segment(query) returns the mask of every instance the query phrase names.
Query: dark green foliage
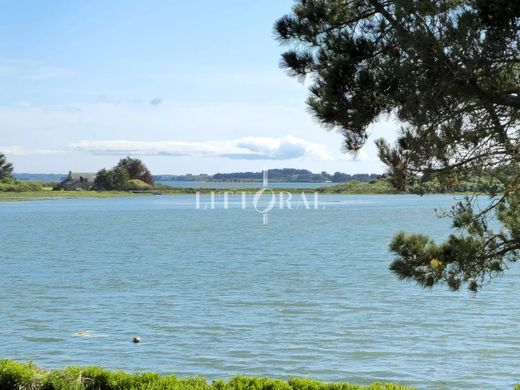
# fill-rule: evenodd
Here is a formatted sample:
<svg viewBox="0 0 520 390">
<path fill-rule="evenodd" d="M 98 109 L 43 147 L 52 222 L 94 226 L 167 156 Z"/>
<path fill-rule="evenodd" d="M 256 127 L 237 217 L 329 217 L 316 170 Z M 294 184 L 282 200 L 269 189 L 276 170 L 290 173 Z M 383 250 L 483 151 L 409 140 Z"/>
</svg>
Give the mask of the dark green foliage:
<svg viewBox="0 0 520 390">
<path fill-rule="evenodd" d="M 329 194 L 387 194 L 400 193 L 392 186 L 387 178 L 380 178 L 382 179 L 373 180 L 367 183 L 355 180 L 351 180 L 345 183 L 332 186 L 318 188 L 316 191 L 320 193 Z"/>
<path fill-rule="evenodd" d="M 305 169 L 284 168 L 282 169 L 269 169 L 268 173 L 270 182 L 323 182 L 330 181 L 338 183 L 342 183 L 351 180 L 355 180 L 367 182 L 381 176 L 378 174 L 370 174 L 366 173 L 358 174 L 349 174 L 336 172 L 332 175 L 326 172 L 314 173 Z M 217 173 L 213 175 L 202 174 L 198 175 L 161 175 L 155 176 L 156 180 L 161 181 L 203 181 L 208 182 L 212 181 L 227 182 L 256 181 L 262 182 L 263 178 L 263 172 L 235 172 L 233 173 Z"/>
<path fill-rule="evenodd" d="M 108 191 L 114 190 L 121 191 L 132 189 L 134 185 L 128 181 L 133 180 L 140 180 L 153 186 L 154 180 L 149 170 L 140 160 L 128 157 L 124 159 L 121 159 L 117 165 L 113 169 L 109 170 L 103 169 L 98 172 L 95 180 L 94 185 L 97 190 Z"/>
<path fill-rule="evenodd" d="M 94 184 L 96 189 L 101 190 L 108 190 L 113 188 L 113 171 L 111 170 L 103 169 L 99 171 L 98 170 Z"/>
<path fill-rule="evenodd" d="M 490 228 L 486 219 L 474 214 L 474 206 L 470 198 L 458 203 L 450 213 L 453 219 L 453 227 L 457 230 L 457 234 L 451 234 L 444 243 L 437 245 L 430 239 L 420 235 L 400 233 L 394 238 L 390 248 L 398 256 L 390 267 L 402 278 L 415 280 L 425 287 L 430 287 L 439 282 L 445 282 L 451 289 L 456 290 L 463 284 L 468 285 L 469 289 L 475 291 L 484 283 L 486 278 L 492 278 L 497 276 L 507 267 L 507 263 L 516 260 L 520 254 L 520 194 L 516 192 L 507 196 L 505 200 L 500 200 L 487 206 L 497 211 L 497 219 L 501 222 L 503 227 L 498 233 L 494 233 Z"/>
<path fill-rule="evenodd" d="M 102 170 L 98 172 L 95 180 L 94 185 L 97 190 L 107 191 L 116 190 L 126 190 L 128 187 L 128 182 L 129 178 L 128 174 L 125 170 L 120 167 L 118 167 L 111 170 L 102 169 Z"/>
<path fill-rule="evenodd" d="M 127 170 L 120 166 L 116 166 L 111 172 L 112 172 L 112 179 L 113 189 L 118 190 L 123 190 L 127 188 L 128 186 L 128 181 L 130 178 L 130 176 Z"/>
<path fill-rule="evenodd" d="M 121 371 L 110 371 L 97 367 L 71 367 L 60 370 L 49 371 L 38 368 L 31 363 L 25 364 L 7 360 L 0 360 L 0 389 L 5 390 L 405 390 L 409 388 L 393 384 L 375 384 L 367 386 L 360 386 L 343 383 L 332 384 L 306 379 L 292 379 L 288 381 L 258 377 L 236 376 L 227 382 L 219 380 L 209 384 L 202 378 L 190 378 L 180 379 L 172 375 L 163 376 L 153 373 L 131 374 Z"/>
<path fill-rule="evenodd" d="M 129 179 L 135 179 L 140 180 L 150 185 L 154 185 L 154 179 L 151 173 L 147 167 L 143 164 L 141 160 L 128 157 L 127 158 L 121 159 L 117 165 L 115 169 L 120 168 L 126 171 L 128 174 Z"/>
<path fill-rule="evenodd" d="M 8 163 L 6 158 L 1 152 L 0 155 L 0 179 L 8 178 L 12 176 L 11 175 L 13 170 L 13 165 L 10 163 Z"/>
<path fill-rule="evenodd" d="M 400 135 L 394 146 L 378 139 L 379 158 L 387 165 L 392 185 L 400 190 L 421 193 L 469 189 L 464 183 L 472 183 L 474 191 L 484 190 L 492 195 L 490 207 L 475 210 L 475 199 L 469 199 L 449 215 L 455 219 L 456 232 L 438 246 L 415 235 L 398 235 L 391 247 L 397 257 L 391 268 L 401 277 L 414 280 L 427 287 L 443 281 L 454 290 L 465 284 L 474 291 L 518 259 L 518 237 L 515 232 L 520 224 L 513 209 L 520 186 L 520 5 L 517 0 L 425 0 L 347 0 L 298 0 L 291 13 L 276 22 L 275 30 L 279 40 L 290 48 L 282 56 L 282 64 L 292 76 L 309 79 L 311 85 L 308 105 L 319 122 L 344 134 L 346 150 L 356 152 L 367 140 L 367 129 L 383 115 L 394 115 L 402 124 Z M 441 252 L 443 266 L 433 273 L 428 268 L 428 256 Z M 496 217 L 504 224 L 498 232 L 490 228 L 488 221 Z"/>
</svg>

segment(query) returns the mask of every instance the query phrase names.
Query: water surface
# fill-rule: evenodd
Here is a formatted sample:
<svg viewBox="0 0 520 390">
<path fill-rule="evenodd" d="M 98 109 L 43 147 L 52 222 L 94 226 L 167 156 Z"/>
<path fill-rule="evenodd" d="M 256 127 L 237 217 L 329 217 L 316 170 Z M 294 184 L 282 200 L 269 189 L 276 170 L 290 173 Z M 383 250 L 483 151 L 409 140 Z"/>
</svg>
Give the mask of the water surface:
<svg viewBox="0 0 520 390">
<path fill-rule="evenodd" d="M 426 290 L 398 280 L 387 270 L 391 257 L 386 248 L 396 230 L 423 232 L 441 238 L 449 232 L 449 221 L 435 218 L 434 207 L 448 207 L 454 202 L 452 196 L 320 196 L 320 200 L 327 208 L 318 210 L 275 208 L 270 213 L 268 225 L 262 225 L 262 216 L 249 206 L 242 211 L 239 198 L 233 200 L 229 209 L 195 209 L 192 195 L 97 199 L 62 199 L 0 204 L 0 356 L 20 360 L 32 360 L 45 367 L 98 364 L 105 367 L 223 378 L 240 373 L 279 377 L 302 376 L 331 381 L 366 383 L 378 380 L 393 381 L 425 388 L 507 388 L 520 380 L 520 309 L 519 272 L 516 266 L 480 294 L 450 293 L 441 288 Z M 136 334 L 144 341 L 137 346 L 130 342 Z"/>
</svg>

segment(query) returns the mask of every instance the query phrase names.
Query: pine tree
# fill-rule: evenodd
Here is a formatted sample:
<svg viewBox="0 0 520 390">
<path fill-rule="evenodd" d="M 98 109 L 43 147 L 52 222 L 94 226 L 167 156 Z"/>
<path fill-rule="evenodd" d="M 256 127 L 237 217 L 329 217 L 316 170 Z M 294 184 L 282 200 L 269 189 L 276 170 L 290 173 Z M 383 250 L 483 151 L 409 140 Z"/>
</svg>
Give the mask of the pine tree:
<svg viewBox="0 0 520 390">
<path fill-rule="evenodd" d="M 472 196 L 457 204 L 449 214 L 453 219 L 454 232 L 442 244 L 422 235 L 399 233 L 390 246 L 396 257 L 390 268 L 401 278 L 414 280 L 427 287 L 443 282 L 455 291 L 465 284 L 474 292 L 520 257 L 520 7 L 518 0 L 298 0 L 290 13 L 277 21 L 275 29 L 278 39 L 289 48 L 282 56 L 282 64 L 292 76 L 310 81 L 308 104 L 313 114 L 322 124 L 343 134 L 346 149 L 355 153 L 366 143 L 368 127 L 384 115 L 394 115 L 402 124 L 397 144 L 391 146 L 384 140 L 377 140 L 381 160 L 386 163 L 395 186 L 403 189 L 422 175 L 434 176 L 439 183 L 449 189 L 466 179 L 489 181 L 490 203 L 483 209 L 475 208 L 476 200 Z M 491 227 L 490 220 L 496 218 L 503 225 L 497 230 Z"/>
<path fill-rule="evenodd" d="M 8 163 L 6 157 L 1 152 L 0 155 L 0 179 L 8 178 L 12 176 L 11 175 L 13 170 L 13 165 L 10 163 Z"/>
</svg>

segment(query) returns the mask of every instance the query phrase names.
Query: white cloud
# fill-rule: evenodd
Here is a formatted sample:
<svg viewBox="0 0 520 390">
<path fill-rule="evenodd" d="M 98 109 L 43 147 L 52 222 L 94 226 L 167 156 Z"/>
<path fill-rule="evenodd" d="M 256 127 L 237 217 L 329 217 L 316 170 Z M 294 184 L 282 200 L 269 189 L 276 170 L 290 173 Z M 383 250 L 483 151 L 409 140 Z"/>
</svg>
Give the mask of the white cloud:
<svg viewBox="0 0 520 390">
<path fill-rule="evenodd" d="M 66 153 L 66 150 L 44 149 L 32 149 L 23 147 L 16 145 L 12 145 L 10 146 L 0 146 L 0 150 L 5 154 L 15 156 L 43 155 L 52 155 Z"/>
<path fill-rule="evenodd" d="M 280 104 L 274 102 L 253 104 L 245 102 L 181 102 L 166 98 L 158 105 L 150 105 L 150 99 L 161 94 L 151 95 L 138 101 L 125 100 L 80 102 L 63 105 L 44 105 L 26 101 L 16 105 L 0 106 L 0 152 L 6 153 L 18 171 L 65 172 L 72 168 L 77 171 L 92 171 L 116 164 L 118 157 L 129 154 L 145 156 L 146 162 L 153 172 L 170 173 L 210 173 L 220 171 L 258 170 L 258 162 L 270 168 L 299 167 L 317 171 L 340 171 L 349 173 L 380 172 L 385 168 L 378 160 L 372 139 L 356 158 L 342 152 L 343 137 L 338 132 L 325 132 L 305 111 L 305 103 L 290 101 Z M 383 121 L 372 129 L 372 138 L 389 137 L 398 125 Z M 3 150 L 2 145 L 10 149 L 13 153 Z M 176 158 L 163 158 L 166 156 L 181 156 Z"/>
<path fill-rule="evenodd" d="M 188 142 L 184 141 L 139 141 L 117 140 L 85 140 L 71 144 L 71 148 L 76 151 L 88 152 L 101 155 L 136 155 L 161 156 L 221 157 L 233 159 L 258 160 L 288 160 L 305 157 L 322 160 L 326 160 L 332 158 L 324 145 L 310 142 L 293 136 L 288 135 L 280 138 L 262 137 L 248 137 L 231 140 L 207 141 Z"/>
</svg>

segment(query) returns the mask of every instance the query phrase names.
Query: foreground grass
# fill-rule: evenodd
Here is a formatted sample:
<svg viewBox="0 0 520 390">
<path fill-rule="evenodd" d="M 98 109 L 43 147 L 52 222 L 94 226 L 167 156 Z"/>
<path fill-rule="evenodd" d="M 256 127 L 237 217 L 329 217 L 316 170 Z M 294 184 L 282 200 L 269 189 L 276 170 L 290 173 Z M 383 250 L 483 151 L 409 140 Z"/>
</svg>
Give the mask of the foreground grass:
<svg viewBox="0 0 520 390">
<path fill-rule="evenodd" d="M 141 390 L 363 390 L 406 390 L 410 388 L 388 383 L 377 383 L 367 386 L 361 386 L 344 383 L 326 383 L 314 380 L 293 378 L 287 381 L 258 377 L 237 376 L 228 381 L 217 380 L 209 383 L 202 378 L 187 378 L 181 379 L 171 375 L 163 376 L 153 373 L 130 374 L 123 371 L 111 371 L 96 367 L 70 367 L 59 370 L 45 370 L 37 367 L 31 363 L 21 363 L 8 360 L 0 360 L 0 389 L 5 390 L 123 390 L 128 389 Z"/>
</svg>

